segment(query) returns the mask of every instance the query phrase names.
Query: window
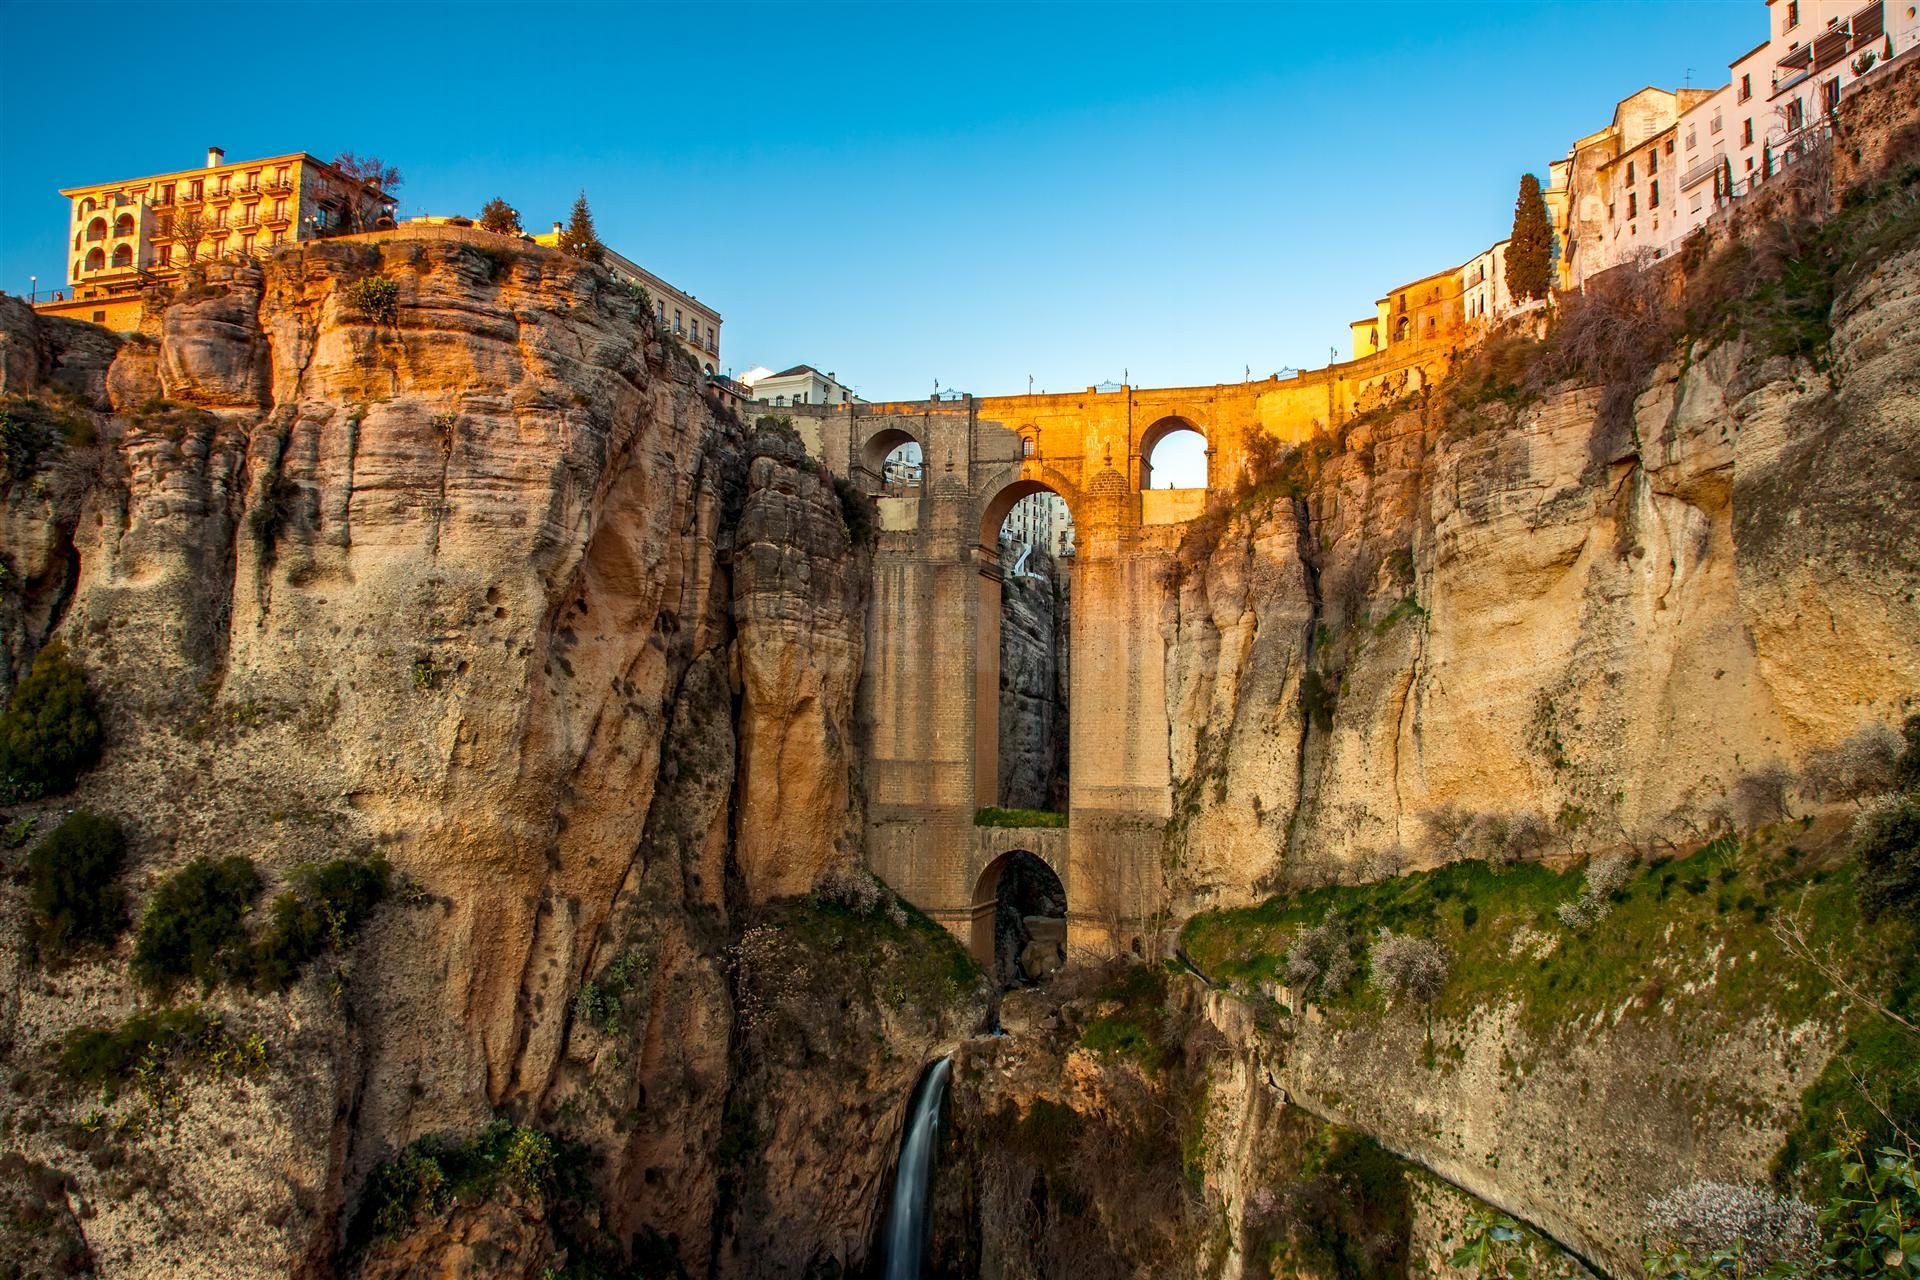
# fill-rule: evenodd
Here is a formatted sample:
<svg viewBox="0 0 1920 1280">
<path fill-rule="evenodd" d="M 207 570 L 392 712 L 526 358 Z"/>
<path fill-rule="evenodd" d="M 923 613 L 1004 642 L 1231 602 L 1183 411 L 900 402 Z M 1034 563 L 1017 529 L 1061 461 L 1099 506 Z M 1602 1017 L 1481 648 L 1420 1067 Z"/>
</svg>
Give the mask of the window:
<svg viewBox="0 0 1920 1280">
<path fill-rule="evenodd" d="M 1751 73 L 1741 75 L 1738 96 L 1738 102 L 1746 102 L 1752 97 Z"/>
<path fill-rule="evenodd" d="M 1741 142 L 1743 146 L 1751 146 L 1754 140 L 1753 121 L 1750 117 L 1743 122 Z"/>
<path fill-rule="evenodd" d="M 224 206 L 215 211 L 215 226 L 223 228 L 227 226 L 228 211 Z"/>
<path fill-rule="evenodd" d="M 131 267 L 133 259 L 133 251 L 131 245 L 121 244 L 115 248 L 113 252 L 112 263 L 114 267 L 119 268 Z"/>
<path fill-rule="evenodd" d="M 1691 198 L 1690 212 L 1697 214 L 1702 212 L 1704 196 L 1702 193 L 1697 193 Z"/>
<path fill-rule="evenodd" d="M 1637 193 L 1630 192 L 1628 196 L 1628 209 L 1627 216 L 1629 220 L 1636 218 L 1638 213 L 1637 198 Z"/>
<path fill-rule="evenodd" d="M 1650 192 L 1649 208 L 1655 208 L 1659 207 L 1660 201 L 1660 194 L 1658 181 L 1656 180 L 1651 183 Z"/>
<path fill-rule="evenodd" d="M 1796 27 L 1799 22 L 1799 5 L 1798 0 L 1789 0 L 1785 10 L 1783 31 L 1790 30 Z"/>
<path fill-rule="evenodd" d="M 1696 148 L 1696 132 L 1694 128 L 1690 127 L 1686 139 L 1686 147 L 1689 152 Z"/>
<path fill-rule="evenodd" d="M 1668 138 L 1664 144 L 1665 154 L 1672 155 L 1674 151 L 1674 139 Z"/>
<path fill-rule="evenodd" d="M 96 247 L 87 254 L 85 261 L 85 270 L 94 271 L 104 268 L 106 259 L 104 252 L 100 247 Z"/>
<path fill-rule="evenodd" d="M 1837 110 L 1840 98 L 1840 80 L 1836 77 L 1826 82 L 1822 87 L 1822 108 L 1824 112 L 1831 113 Z"/>
<path fill-rule="evenodd" d="M 1630 160 L 1627 165 L 1626 174 L 1626 181 L 1628 185 L 1633 185 L 1636 181 L 1636 174 L 1634 162 Z"/>
<path fill-rule="evenodd" d="M 677 336 L 683 332 L 683 314 L 681 310 L 676 308 L 674 312 L 674 332 Z"/>
<path fill-rule="evenodd" d="M 202 198 L 204 188 L 203 181 L 199 179 L 195 179 L 189 183 L 187 199 L 196 201 Z"/>
<path fill-rule="evenodd" d="M 1649 175 L 1658 174 L 1658 169 L 1659 153 L 1657 149 L 1650 149 L 1647 156 L 1647 171 Z"/>
<path fill-rule="evenodd" d="M 270 244 L 278 246 L 284 243 L 285 234 L 283 230 L 276 229 L 271 232 Z"/>
<path fill-rule="evenodd" d="M 157 266 L 166 267 L 171 266 L 172 258 L 172 245 L 163 245 L 158 248 Z"/>
<path fill-rule="evenodd" d="M 175 184 L 169 183 L 163 185 L 160 190 L 159 204 L 170 205 L 174 202 L 175 192 Z"/>
<path fill-rule="evenodd" d="M 1805 125 L 1805 112 L 1803 100 L 1795 98 L 1788 104 L 1786 113 L 1787 127 L 1789 131 L 1798 131 Z"/>
<path fill-rule="evenodd" d="M 106 321 L 106 312 L 103 310 L 97 310 L 92 313 L 92 322 L 96 324 L 100 324 L 104 325 Z"/>
<path fill-rule="evenodd" d="M 125 236 L 133 234 L 135 229 L 135 223 L 133 217 L 128 214 L 122 214 L 116 220 L 114 230 L 115 236 Z"/>
<path fill-rule="evenodd" d="M 222 175 L 218 180 L 218 193 L 222 195 L 227 195 L 231 193 L 231 175 Z"/>
<path fill-rule="evenodd" d="M 256 250 L 256 242 L 257 236 L 253 233 L 248 233 L 243 235 L 241 244 L 242 252 L 249 255 L 253 254 Z"/>
<path fill-rule="evenodd" d="M 87 228 L 86 237 L 90 242 L 105 239 L 108 233 L 105 218 L 95 218 Z"/>
</svg>

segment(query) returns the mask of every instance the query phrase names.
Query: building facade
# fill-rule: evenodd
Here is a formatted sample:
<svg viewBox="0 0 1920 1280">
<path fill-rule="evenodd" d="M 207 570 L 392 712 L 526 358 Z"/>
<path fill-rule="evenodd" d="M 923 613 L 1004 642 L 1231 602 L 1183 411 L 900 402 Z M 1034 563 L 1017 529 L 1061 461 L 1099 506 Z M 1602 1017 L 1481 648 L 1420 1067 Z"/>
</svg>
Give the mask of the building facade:
<svg viewBox="0 0 1920 1280">
<path fill-rule="evenodd" d="M 70 202 L 68 291 L 38 308 L 128 332 L 138 326 L 144 289 L 176 280 L 190 264 L 207 259 L 254 254 L 291 242 L 392 224 L 394 200 L 374 186 L 358 181 L 305 152 L 229 164 L 220 148 L 209 148 L 203 168 L 64 189 L 59 193 Z"/>
<path fill-rule="evenodd" d="M 622 255 L 603 246 L 601 262 L 617 280 L 645 289 L 652 301 L 658 322 L 669 329 L 710 378 L 718 376 L 722 369 L 720 350 L 722 319 L 720 313 L 691 294 L 679 289 Z M 533 242 L 548 247 L 557 247 L 564 225 L 555 221 L 550 232 L 533 235 Z"/>
<path fill-rule="evenodd" d="M 1643 90 L 1620 102 L 1609 126 L 1576 142 L 1564 160 L 1554 162 L 1546 203 L 1564 250 L 1556 283 L 1562 289 L 1579 288 L 1596 274 L 1627 262 L 1663 259 L 1714 213 L 1785 170 L 1829 133 L 1832 114 L 1852 85 L 1920 46 L 1920 7 L 1910 0 L 1766 0 L 1768 38 L 1729 63 L 1729 82 L 1715 89 Z"/>
<path fill-rule="evenodd" d="M 766 405 L 777 406 L 855 404 L 864 402 L 830 372 L 823 373 L 810 365 L 802 364 L 776 373 L 756 370 L 743 375 L 743 380 L 753 387 L 755 401 Z"/>
<path fill-rule="evenodd" d="M 1510 314 L 1514 309 L 1506 278 L 1506 253 L 1509 241 L 1502 240 L 1471 259 L 1460 268 L 1463 322 L 1469 330 L 1476 333 L 1483 332 Z"/>
</svg>

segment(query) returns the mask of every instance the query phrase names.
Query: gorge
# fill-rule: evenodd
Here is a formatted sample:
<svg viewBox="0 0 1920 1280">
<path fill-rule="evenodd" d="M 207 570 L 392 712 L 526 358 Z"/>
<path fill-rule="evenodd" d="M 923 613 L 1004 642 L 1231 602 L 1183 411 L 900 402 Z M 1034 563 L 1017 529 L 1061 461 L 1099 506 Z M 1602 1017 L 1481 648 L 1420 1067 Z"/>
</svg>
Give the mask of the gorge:
<svg viewBox="0 0 1920 1280">
<path fill-rule="evenodd" d="M 1909 69 L 1866 94 L 1828 189 L 1718 228 L 1698 252 L 1461 352 L 1420 347 L 1271 382 L 733 413 L 639 296 L 584 260 L 467 228 L 413 227 L 288 246 L 255 263 L 212 265 L 125 339 L 0 298 L 0 388 L 6 420 L 0 668 L 21 743 L 30 702 L 98 719 L 98 752 L 70 781 L 8 775 L 0 946 L 2 1252 L 25 1274 L 285 1276 L 847 1276 L 866 1273 L 921 1166 L 932 1276 L 1473 1276 L 1502 1248 L 1552 1274 L 1641 1274 L 1649 1201 L 1708 1179 L 1818 1199 L 1832 1188 L 1819 1151 L 1917 1115 L 1913 922 L 1861 900 L 1855 821 L 1905 784 L 1920 654 L 1920 75 Z M 1030 579 L 1007 580 L 997 534 L 1014 502 L 1047 491 L 1065 500 L 1076 544 Z M 1144 464 L 1160 434 L 1197 427 L 1210 447 L 1207 490 L 1150 490 Z M 84 813 L 111 819 L 122 847 L 98 877 L 45 873 Z M 1393 966 L 1409 939 L 1443 948 L 1442 983 Z M 925 460 L 914 486 L 889 485 L 883 459 L 911 439 Z M 1051 811 L 998 826 L 984 810 Z"/>
</svg>

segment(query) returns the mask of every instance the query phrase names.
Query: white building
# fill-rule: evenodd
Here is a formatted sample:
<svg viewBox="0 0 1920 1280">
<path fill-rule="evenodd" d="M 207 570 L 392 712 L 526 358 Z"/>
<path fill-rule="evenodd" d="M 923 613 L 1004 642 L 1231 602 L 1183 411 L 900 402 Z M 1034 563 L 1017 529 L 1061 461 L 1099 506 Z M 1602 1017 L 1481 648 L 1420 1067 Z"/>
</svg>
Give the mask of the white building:
<svg viewBox="0 0 1920 1280">
<path fill-rule="evenodd" d="M 1484 330 L 1513 312 L 1513 301 L 1506 282 L 1506 253 L 1509 241 L 1502 240 L 1468 261 L 1461 268 L 1463 313 L 1469 329 Z"/>
<path fill-rule="evenodd" d="M 1063 499 L 1051 492 L 1037 492 L 1022 498 L 1011 507 L 1000 529 L 1003 563 L 1013 564 L 1019 547 L 1032 547 L 1044 550 L 1057 557 L 1073 555 L 1073 529 L 1068 509 Z"/>
<path fill-rule="evenodd" d="M 1647 88 L 1621 101 L 1609 126 L 1576 142 L 1564 161 L 1555 162 L 1547 204 L 1565 250 L 1558 286 L 1577 289 L 1593 275 L 1626 262 L 1667 257 L 1716 211 L 1780 172 L 1829 131 L 1831 115 L 1852 85 L 1920 46 L 1920 8 L 1910 0 L 1861 4 L 1856 0 L 1767 0 L 1768 38 L 1730 63 L 1730 81 L 1719 89 L 1667 91 Z"/>
<path fill-rule="evenodd" d="M 775 373 L 758 368 L 743 375 L 741 380 L 751 386 L 757 402 L 778 407 L 804 405 L 828 405 L 866 402 L 837 380 L 832 372 L 823 373 L 810 365 L 803 364 Z"/>
</svg>

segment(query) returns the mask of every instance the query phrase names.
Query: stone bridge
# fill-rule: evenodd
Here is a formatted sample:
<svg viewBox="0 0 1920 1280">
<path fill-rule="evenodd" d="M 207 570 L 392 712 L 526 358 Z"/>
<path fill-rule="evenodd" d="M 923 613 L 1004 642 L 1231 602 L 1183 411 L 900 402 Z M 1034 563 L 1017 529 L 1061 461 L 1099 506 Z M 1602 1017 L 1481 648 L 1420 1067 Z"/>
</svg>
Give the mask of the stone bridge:
<svg viewBox="0 0 1920 1280">
<path fill-rule="evenodd" d="M 881 506 L 860 717 L 868 739 L 866 854 L 870 867 L 908 900 L 991 958 L 991 931 L 974 928 L 1009 851 L 1025 848 L 1052 864 L 1068 892 L 1070 948 L 1145 947 L 1167 906 L 1161 849 L 1172 796 L 1162 623 L 1166 571 L 1184 524 L 1206 509 L 1208 489 L 1150 490 L 1149 456 L 1162 437 L 1188 427 L 1207 439 L 1209 489 L 1229 489 L 1243 471 L 1249 439 L 1260 432 L 1297 445 L 1374 404 L 1423 385 L 1445 367 L 1447 350 L 1411 344 L 1293 378 L 1204 387 L 785 408 L 811 449 L 838 473 L 855 477 Z M 1045 489 L 1064 499 L 1076 529 L 1071 568 L 1068 825 L 1064 830 L 988 830 L 974 827 L 975 810 L 995 803 L 998 776 L 1001 576 L 997 530 L 1015 501 Z M 910 439 L 922 447 L 925 476 L 916 488 L 887 487 L 879 474 L 887 453 Z"/>
</svg>

